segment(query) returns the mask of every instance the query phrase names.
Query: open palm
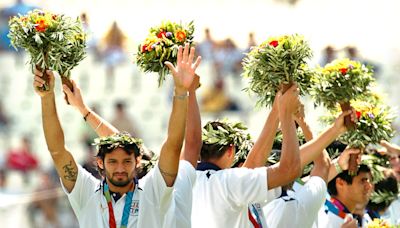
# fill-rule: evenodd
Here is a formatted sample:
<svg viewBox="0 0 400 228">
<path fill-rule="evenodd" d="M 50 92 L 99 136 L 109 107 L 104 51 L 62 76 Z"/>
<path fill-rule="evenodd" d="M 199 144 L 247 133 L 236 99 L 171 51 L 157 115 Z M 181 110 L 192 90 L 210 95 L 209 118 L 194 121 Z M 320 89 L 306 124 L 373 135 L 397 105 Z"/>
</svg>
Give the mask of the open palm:
<svg viewBox="0 0 400 228">
<path fill-rule="evenodd" d="M 182 89 L 189 90 L 190 87 L 195 77 L 195 72 L 197 68 L 201 61 L 200 55 L 193 64 L 195 52 L 195 48 L 193 47 L 189 48 L 189 44 L 186 44 L 185 47 L 179 46 L 177 56 L 177 65 L 175 66 L 169 62 L 165 62 L 166 66 L 170 69 L 174 78 L 175 87 Z"/>
</svg>

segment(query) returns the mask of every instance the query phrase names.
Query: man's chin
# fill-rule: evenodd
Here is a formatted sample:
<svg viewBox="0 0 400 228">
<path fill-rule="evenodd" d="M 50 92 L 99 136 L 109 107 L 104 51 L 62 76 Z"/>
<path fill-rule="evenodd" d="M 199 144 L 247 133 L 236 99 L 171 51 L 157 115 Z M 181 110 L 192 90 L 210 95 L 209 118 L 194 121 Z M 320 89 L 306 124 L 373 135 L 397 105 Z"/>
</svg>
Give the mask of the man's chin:
<svg viewBox="0 0 400 228">
<path fill-rule="evenodd" d="M 129 185 L 130 181 L 126 180 L 110 180 L 111 183 L 115 186 L 120 187 L 124 187 L 128 185 Z"/>
</svg>

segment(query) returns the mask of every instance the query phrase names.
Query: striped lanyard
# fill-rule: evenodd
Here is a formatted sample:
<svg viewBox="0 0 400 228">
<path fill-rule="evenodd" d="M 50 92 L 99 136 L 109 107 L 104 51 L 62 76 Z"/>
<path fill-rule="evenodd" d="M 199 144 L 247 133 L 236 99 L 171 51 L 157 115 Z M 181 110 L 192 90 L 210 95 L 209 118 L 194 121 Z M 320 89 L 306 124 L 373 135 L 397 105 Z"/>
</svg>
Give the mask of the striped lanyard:
<svg viewBox="0 0 400 228">
<path fill-rule="evenodd" d="M 330 201 L 328 200 L 325 201 L 325 205 L 329 211 L 343 219 L 346 217 L 346 214 L 350 213 L 346 207 L 338 200 L 332 197 Z"/>
<path fill-rule="evenodd" d="M 126 196 L 124 208 L 120 228 L 127 228 L 130 211 L 132 202 L 133 196 L 138 184 L 136 180 L 135 181 L 135 188 L 133 191 L 129 191 Z M 116 228 L 116 224 L 114 212 L 112 202 L 111 196 L 108 185 L 105 181 L 104 186 L 104 194 L 107 202 L 109 213 L 109 227 L 112 228 Z"/>
<path fill-rule="evenodd" d="M 248 207 L 248 214 L 250 221 L 254 227 L 255 228 L 262 228 L 262 223 L 260 217 L 260 216 L 255 205 L 251 204 L 252 205 Z"/>
</svg>

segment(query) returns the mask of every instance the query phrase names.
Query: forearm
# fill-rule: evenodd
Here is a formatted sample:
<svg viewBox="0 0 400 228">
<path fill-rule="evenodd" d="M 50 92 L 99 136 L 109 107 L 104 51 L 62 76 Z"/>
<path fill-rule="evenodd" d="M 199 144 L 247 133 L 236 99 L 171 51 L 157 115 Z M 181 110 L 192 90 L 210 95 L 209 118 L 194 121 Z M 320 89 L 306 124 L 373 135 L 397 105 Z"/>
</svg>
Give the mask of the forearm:
<svg viewBox="0 0 400 228">
<path fill-rule="evenodd" d="M 313 139 L 300 147 L 301 164 L 302 166 L 303 167 L 308 164 L 315 160 L 320 153 L 331 143 L 339 136 L 339 132 L 333 127 L 330 127 L 329 129 L 325 131 L 319 136 L 318 137 Z"/>
<path fill-rule="evenodd" d="M 189 95 L 188 107 L 188 111 L 186 125 L 185 142 L 183 151 L 181 155 L 181 160 L 185 160 L 191 163 L 196 168 L 202 145 L 201 130 L 201 120 L 200 113 L 195 92 L 190 92 Z"/>
<path fill-rule="evenodd" d="M 159 163 L 159 167 L 161 171 L 167 186 L 172 186 L 175 180 L 178 170 L 179 158 L 182 147 L 185 131 L 186 119 L 187 113 L 188 97 L 181 98 L 181 97 L 174 96 L 172 110 L 171 115 L 169 121 L 167 138 L 163 145 L 161 149 Z M 182 94 L 186 91 L 176 91 L 176 94 Z"/>
<path fill-rule="evenodd" d="M 86 117 L 86 121 L 92 128 L 96 133 L 98 136 L 102 137 L 111 135 L 119 132 L 118 129 L 117 129 L 108 122 L 91 110 L 85 105 L 81 107 L 78 107 L 79 112 L 81 113 L 82 117 Z"/>
<path fill-rule="evenodd" d="M 64 135 L 58 116 L 56 108 L 55 99 L 55 95 L 56 94 L 53 93 L 41 98 L 42 118 L 42 123 L 46 142 L 48 149 L 53 156 L 60 152 L 65 151 L 65 142 Z"/>
<path fill-rule="evenodd" d="M 311 141 L 313 138 L 313 134 L 308 124 L 303 120 L 297 122 L 299 125 L 302 131 L 306 141 L 307 142 Z"/>
<path fill-rule="evenodd" d="M 282 169 L 287 172 L 286 177 L 289 181 L 293 180 L 299 176 L 301 171 L 300 165 L 299 146 L 298 138 L 297 137 L 295 124 L 293 120 L 292 114 L 288 113 L 284 113 L 280 118 L 281 120 L 281 128 L 283 137 L 282 144 L 282 149 L 280 161 L 279 165 L 279 169 Z"/>
<path fill-rule="evenodd" d="M 311 171 L 311 176 L 318 176 L 322 178 L 327 184 L 328 182 L 329 173 L 331 161 L 330 160 L 329 155 L 326 150 L 323 150 L 323 152 L 319 154 L 315 160 L 314 161 L 314 166 L 312 170 Z"/>
<path fill-rule="evenodd" d="M 254 168 L 264 166 L 267 159 L 271 151 L 276 133 L 278 127 L 279 121 L 278 113 L 272 109 L 265 123 L 262 131 L 260 135 L 248 155 L 243 167 Z"/>
<path fill-rule="evenodd" d="M 336 168 L 335 166 L 335 162 L 338 162 L 334 160 L 332 160 L 329 167 L 328 179 L 328 183 L 329 182 L 336 177 L 339 173 L 338 173 Z"/>
<path fill-rule="evenodd" d="M 55 167 L 66 189 L 71 192 L 74 186 L 77 176 L 78 170 L 77 165 L 72 156 L 71 153 L 66 150 L 65 145 L 64 133 L 63 132 L 57 113 L 54 95 L 53 93 L 45 97 L 41 98 L 42 108 L 42 121 L 45 138 L 48 149 L 49 150 L 55 165 Z"/>
</svg>

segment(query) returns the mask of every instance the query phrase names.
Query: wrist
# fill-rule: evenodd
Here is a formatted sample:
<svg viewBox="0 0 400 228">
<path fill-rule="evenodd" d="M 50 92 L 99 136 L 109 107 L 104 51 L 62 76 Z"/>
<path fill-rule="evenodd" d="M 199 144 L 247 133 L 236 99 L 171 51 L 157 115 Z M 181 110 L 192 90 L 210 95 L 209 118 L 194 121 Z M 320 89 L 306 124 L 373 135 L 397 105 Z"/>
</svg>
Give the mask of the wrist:
<svg viewBox="0 0 400 228">
<path fill-rule="evenodd" d="M 178 95 L 187 94 L 189 91 L 186 89 L 182 87 L 175 87 L 174 90 L 174 95 Z"/>
<path fill-rule="evenodd" d="M 88 107 L 84 105 L 85 106 L 79 107 L 77 107 L 80 113 L 84 116 L 89 112 L 91 112 L 91 111 Z"/>
<path fill-rule="evenodd" d="M 54 91 L 52 91 L 47 93 L 44 95 L 39 97 L 43 100 L 50 99 L 54 99 L 55 98 L 55 94 Z"/>
<path fill-rule="evenodd" d="M 189 96 L 189 92 L 186 90 L 179 90 L 175 89 L 174 92 L 174 98 L 181 100 L 183 100 Z"/>
<path fill-rule="evenodd" d="M 338 158 L 337 160 L 336 158 L 333 162 L 333 164 L 337 173 L 340 174 L 342 171 L 343 173 L 343 168 L 340 166 Z"/>
</svg>

